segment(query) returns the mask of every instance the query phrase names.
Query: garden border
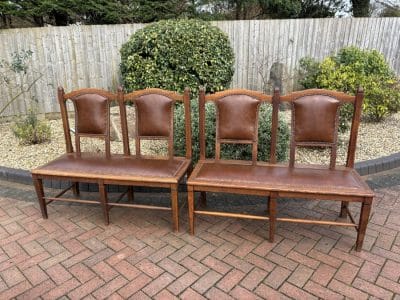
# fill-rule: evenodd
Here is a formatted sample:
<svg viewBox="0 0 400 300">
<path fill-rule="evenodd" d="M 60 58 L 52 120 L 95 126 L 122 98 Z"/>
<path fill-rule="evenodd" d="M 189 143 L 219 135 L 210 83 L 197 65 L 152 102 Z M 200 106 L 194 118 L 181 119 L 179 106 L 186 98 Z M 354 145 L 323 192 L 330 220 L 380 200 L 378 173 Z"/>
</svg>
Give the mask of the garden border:
<svg viewBox="0 0 400 300">
<path fill-rule="evenodd" d="M 374 174 L 400 167 L 400 152 L 391 155 L 365 161 L 355 163 L 355 169 L 361 176 L 365 176 Z M 23 184 L 32 185 L 31 171 L 0 166 L 0 180 L 4 180 Z M 44 186 L 51 188 L 58 189 L 67 188 L 70 184 L 67 182 L 62 182 L 54 180 L 44 180 Z M 83 191 L 97 191 L 97 185 L 95 184 L 80 183 L 80 189 Z M 151 191 L 152 192 L 165 191 L 165 189 L 157 188 L 150 189 L 146 187 L 137 187 L 134 191 L 143 192 Z M 123 186 L 108 186 L 108 192 L 121 192 L 127 188 Z M 185 179 L 184 181 L 180 186 L 180 190 L 185 191 L 186 189 L 185 185 L 186 181 Z"/>
</svg>

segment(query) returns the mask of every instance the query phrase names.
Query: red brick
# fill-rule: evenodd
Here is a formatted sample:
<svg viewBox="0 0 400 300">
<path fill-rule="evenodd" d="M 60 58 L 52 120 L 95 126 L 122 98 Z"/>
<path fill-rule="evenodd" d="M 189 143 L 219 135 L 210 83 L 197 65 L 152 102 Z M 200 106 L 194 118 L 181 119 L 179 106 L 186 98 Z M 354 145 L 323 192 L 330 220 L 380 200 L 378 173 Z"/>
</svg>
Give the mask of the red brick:
<svg viewBox="0 0 400 300">
<path fill-rule="evenodd" d="M 317 296 L 321 299 L 343 299 L 343 296 L 334 292 L 333 291 L 310 280 L 305 284 L 304 289 L 309 292 Z"/>
<path fill-rule="evenodd" d="M 337 268 L 341 265 L 342 261 L 341 260 L 326 254 L 321 252 L 314 249 L 312 249 L 308 254 L 308 256 L 322 262 L 331 266 L 335 268 Z"/>
<path fill-rule="evenodd" d="M 337 291 L 341 294 L 348 298 L 353 299 L 367 299 L 368 295 L 361 291 L 353 287 L 338 281 L 334 279 L 330 282 L 328 287 L 332 290 Z"/>
<path fill-rule="evenodd" d="M 35 286 L 49 278 L 47 274 L 41 269 L 37 266 L 33 266 L 23 271 L 23 273 L 33 286 Z"/>
<path fill-rule="evenodd" d="M 382 266 L 378 265 L 368 261 L 365 261 L 363 265 L 357 275 L 360 278 L 371 282 L 375 282 L 382 268 Z"/>
<path fill-rule="evenodd" d="M 53 281 L 58 285 L 59 285 L 68 280 L 71 278 L 72 278 L 72 276 L 64 267 L 59 264 L 57 264 L 47 269 L 46 272 Z"/>
<path fill-rule="evenodd" d="M 189 288 L 185 290 L 185 292 L 179 297 L 183 300 L 205 300 L 207 299 L 200 294 L 190 288 Z"/>
<path fill-rule="evenodd" d="M 400 277 L 400 263 L 392 261 L 393 260 L 387 260 L 386 264 L 384 265 L 380 275 L 385 277 L 393 281 L 398 281 Z"/>
<path fill-rule="evenodd" d="M 42 253 L 36 255 L 32 257 L 27 258 L 21 262 L 18 262 L 18 265 L 19 269 L 23 271 L 33 266 L 37 266 L 39 264 L 50 257 L 50 254 L 46 252 L 42 252 Z"/>
<path fill-rule="evenodd" d="M 98 277 L 94 277 L 77 288 L 69 293 L 68 297 L 72 299 L 80 299 L 91 293 L 106 283 L 103 280 Z"/>
<path fill-rule="evenodd" d="M 43 261 L 39 264 L 40 267 L 45 270 L 53 266 L 66 260 L 70 261 L 69 260 L 69 258 L 73 255 L 67 251 L 63 252 L 62 252 Z"/>
<path fill-rule="evenodd" d="M 180 262 L 185 268 L 186 268 L 191 271 L 200 276 L 206 273 L 206 272 L 210 269 L 197 261 L 189 257 L 187 257 Z"/>
<path fill-rule="evenodd" d="M 285 256 L 296 246 L 296 242 L 293 241 L 289 239 L 284 239 L 272 250 L 276 253 L 280 255 Z"/>
<path fill-rule="evenodd" d="M 400 284 L 391 280 L 385 278 L 380 276 L 377 280 L 376 283 L 378 285 L 388 290 L 400 295 Z"/>
<path fill-rule="evenodd" d="M 264 241 L 256 247 L 252 252 L 253 253 L 258 255 L 262 257 L 267 255 L 276 245 L 275 243 L 271 243 L 268 241 Z"/>
<path fill-rule="evenodd" d="M 141 272 L 135 267 L 126 261 L 122 261 L 120 262 L 114 266 L 114 269 L 122 275 L 129 280 L 131 280 L 138 276 Z"/>
<path fill-rule="evenodd" d="M 232 253 L 234 255 L 240 258 L 243 258 L 251 252 L 257 245 L 251 242 L 247 241 L 238 246 Z"/>
<path fill-rule="evenodd" d="M 24 250 L 31 256 L 34 256 L 45 251 L 43 247 L 37 242 L 33 240 L 34 241 L 32 241 L 28 243 L 23 245 Z"/>
<path fill-rule="evenodd" d="M 273 253 L 275 252 L 271 252 L 267 255 L 267 259 L 271 261 L 276 264 L 286 268 L 292 271 L 295 270 L 298 265 L 298 263 L 291 260 L 285 257 L 278 254 Z"/>
<path fill-rule="evenodd" d="M 70 239 L 64 242 L 63 241 L 63 246 L 70 252 L 74 254 L 76 254 L 86 249 L 78 240 L 74 239 Z"/>
<path fill-rule="evenodd" d="M 155 279 L 143 289 L 143 293 L 144 292 L 151 297 L 153 296 L 169 285 L 169 284 L 175 280 L 175 277 L 170 274 L 166 272 L 159 276 Z"/>
<path fill-rule="evenodd" d="M 11 287 L 23 281 L 25 281 L 25 277 L 23 275 L 16 267 L 11 267 L 13 268 L 10 268 L 1 272 L 1 275 L 8 287 Z"/>
<path fill-rule="evenodd" d="M 188 287 L 194 283 L 198 278 L 198 276 L 193 273 L 189 271 L 180 277 L 176 279 L 173 283 L 168 286 L 168 290 L 172 292 L 174 295 L 178 295 L 182 292 Z"/>
<path fill-rule="evenodd" d="M 128 247 L 125 248 L 117 252 L 108 258 L 107 258 L 106 262 L 110 265 L 112 266 L 125 259 L 126 259 L 135 254 L 135 251 L 132 249 Z"/>
<path fill-rule="evenodd" d="M 236 299 L 244 299 L 248 300 L 255 299 L 260 299 L 258 296 L 252 293 L 246 289 L 240 286 L 236 286 L 230 293 L 231 296 Z"/>
<path fill-rule="evenodd" d="M 233 298 L 227 294 L 220 290 L 214 287 L 213 287 L 204 295 L 209 299 L 227 300 L 232 300 L 235 298 Z"/>
<path fill-rule="evenodd" d="M 281 285 L 284 281 L 285 282 L 288 277 L 291 273 L 290 271 L 285 268 L 278 266 L 268 275 L 268 277 L 263 282 L 275 289 L 278 289 Z"/>
<path fill-rule="evenodd" d="M 359 267 L 357 267 L 346 262 L 344 262 L 338 270 L 336 274 L 335 275 L 335 279 L 341 281 L 350 285 L 356 276 L 359 270 Z"/>
<path fill-rule="evenodd" d="M 337 269 L 330 266 L 322 263 L 315 271 L 312 276 L 311 279 L 315 282 L 321 284 L 319 285 L 325 286 L 327 285 L 334 275 Z"/>
<path fill-rule="evenodd" d="M 212 269 L 221 274 L 226 274 L 232 267 L 229 265 L 211 256 L 207 256 L 203 261 L 202 259 L 202 263 Z"/>
<path fill-rule="evenodd" d="M 105 238 L 104 243 L 113 250 L 115 251 L 119 251 L 125 248 L 127 246 L 118 239 L 114 237 L 110 237 L 106 239 Z"/>
<path fill-rule="evenodd" d="M 264 271 L 270 272 L 273 270 L 276 265 L 270 261 L 264 258 L 259 256 L 252 253 L 250 253 L 245 257 L 245 261 L 251 264 L 256 266 L 261 269 L 266 270 Z"/>
<path fill-rule="evenodd" d="M 241 279 L 245 276 L 245 273 L 237 269 L 232 269 L 229 273 L 224 276 L 217 284 L 217 287 L 223 291 L 225 292 L 229 292 L 232 288 L 238 284 Z"/>
<path fill-rule="evenodd" d="M 212 256 L 216 257 L 218 259 L 222 259 L 224 258 L 234 250 L 237 246 L 232 243 L 228 242 L 225 242 L 225 243 L 218 247 L 212 254 Z"/>
<path fill-rule="evenodd" d="M 392 297 L 393 293 L 388 291 L 373 284 L 358 278 L 356 278 L 353 283 L 353 287 L 357 288 L 374 296 L 378 298 L 384 299 L 388 299 Z"/>
<path fill-rule="evenodd" d="M 27 290 L 31 288 L 31 284 L 28 281 L 24 280 L 16 285 L 0 293 L 0 299 L 10 299 L 14 298 L 23 293 Z"/>
<path fill-rule="evenodd" d="M 152 279 L 148 276 L 144 274 L 141 274 L 126 285 L 117 292 L 122 296 L 122 297 L 126 299 L 126 298 L 130 297 L 136 293 L 149 283 Z"/>
<path fill-rule="evenodd" d="M 157 265 L 146 259 L 145 259 L 135 265 L 137 268 L 148 275 L 153 278 L 155 278 L 161 275 L 164 271 L 159 267 Z"/>
<path fill-rule="evenodd" d="M 240 259 L 233 255 L 230 254 L 224 258 L 223 261 L 228 264 L 235 268 L 236 268 L 246 273 L 247 273 L 253 268 L 252 264 L 250 264 L 245 261 Z"/>
<path fill-rule="evenodd" d="M 255 291 L 255 293 L 261 297 L 262 299 L 281 300 L 289 299 L 288 297 L 272 288 L 264 284 L 260 284 Z"/>
<path fill-rule="evenodd" d="M 104 299 L 108 297 L 113 293 L 122 287 L 128 282 L 124 277 L 120 276 L 118 276 L 100 288 L 96 290 L 93 294 L 97 299 Z"/>
<path fill-rule="evenodd" d="M 298 252 L 294 251 L 290 251 L 286 257 L 292 260 L 308 267 L 312 269 L 316 269 L 319 266 L 320 262 L 320 261 L 314 259 L 304 255 Z"/>
<path fill-rule="evenodd" d="M 74 278 L 73 278 L 69 280 L 51 290 L 47 293 L 42 296 L 43 299 L 56 299 L 66 294 L 70 291 L 79 286 L 79 282 Z"/>
<path fill-rule="evenodd" d="M 185 273 L 188 270 L 181 265 L 175 262 L 168 258 L 165 258 L 157 264 L 157 265 L 165 270 L 170 273 L 173 274 L 178 277 Z"/>
<path fill-rule="evenodd" d="M 36 299 L 40 297 L 42 295 L 55 288 L 55 283 L 51 280 L 49 279 L 30 289 L 18 297 L 19 300 L 27 300 Z"/>
<path fill-rule="evenodd" d="M 101 262 L 92 267 L 92 270 L 105 281 L 107 282 L 114 278 L 118 276 L 118 274 L 115 270 L 114 268 L 110 267 L 107 263 L 103 262 Z"/>
<path fill-rule="evenodd" d="M 198 260 L 200 261 L 208 255 L 212 253 L 216 248 L 215 246 L 209 244 L 205 244 L 198 249 L 196 250 L 192 253 L 190 255 L 193 259 Z"/>
<path fill-rule="evenodd" d="M 290 277 L 289 277 L 287 281 L 297 286 L 298 287 L 302 288 L 311 276 L 313 274 L 313 270 L 303 265 L 299 265 L 294 272 L 293 271 Z"/>
<path fill-rule="evenodd" d="M 169 245 L 166 246 L 160 249 L 149 257 L 149 260 L 153 262 L 154 263 L 156 263 L 167 257 L 176 251 L 177 250 L 173 247 Z"/>
<path fill-rule="evenodd" d="M 300 241 L 299 241 L 293 249 L 294 250 L 300 253 L 305 255 L 313 248 L 316 243 L 317 242 L 313 239 L 306 237 L 305 237 Z"/>
<path fill-rule="evenodd" d="M 285 282 L 281 287 L 279 290 L 281 292 L 292 298 L 297 299 L 317 299 L 316 297 L 312 295 L 301 289 L 300 289 L 293 285 L 289 283 Z"/>
<path fill-rule="evenodd" d="M 62 263 L 64 267 L 68 268 L 78 263 L 80 263 L 82 262 L 93 254 L 90 250 L 85 250 L 71 257 L 67 260 Z"/>
<path fill-rule="evenodd" d="M 96 276 L 89 268 L 84 265 L 80 263 L 78 264 L 76 264 L 69 269 L 69 272 L 82 283 L 84 283 Z"/>
<path fill-rule="evenodd" d="M 175 300 L 179 299 L 168 291 L 167 290 L 163 290 L 155 296 L 154 295 L 153 299 L 160 300 L 172 300 L 177 299 Z M 132 298 L 137 299 L 143 299 L 145 298 L 139 297 L 136 294 L 136 296 Z M 147 299 L 151 299 L 151 298 L 144 294 L 143 295 L 143 296 L 149 298 Z"/>
<path fill-rule="evenodd" d="M 355 265 L 359 267 L 363 264 L 363 259 L 345 252 L 335 249 L 333 249 L 329 254 L 343 261 L 345 261 L 351 264 Z"/>
<path fill-rule="evenodd" d="M 263 281 L 264 279 L 268 274 L 267 272 L 258 268 L 254 268 L 253 270 L 244 277 L 240 284 L 248 290 L 252 291 L 255 287 L 257 287 L 259 283 Z"/>
<path fill-rule="evenodd" d="M 195 282 L 192 286 L 193 289 L 202 294 L 210 288 L 218 281 L 220 280 L 222 276 L 218 273 L 212 270 L 211 270 L 205 274 Z"/>
</svg>

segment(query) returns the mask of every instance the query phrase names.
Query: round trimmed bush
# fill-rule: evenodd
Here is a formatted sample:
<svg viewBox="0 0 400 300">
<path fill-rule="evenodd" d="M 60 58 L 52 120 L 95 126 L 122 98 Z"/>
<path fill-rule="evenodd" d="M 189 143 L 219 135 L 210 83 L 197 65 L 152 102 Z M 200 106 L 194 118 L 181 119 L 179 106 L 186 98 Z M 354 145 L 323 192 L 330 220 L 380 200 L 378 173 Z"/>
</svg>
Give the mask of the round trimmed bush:
<svg viewBox="0 0 400 300">
<path fill-rule="evenodd" d="M 227 35 L 218 28 L 204 21 L 193 20 L 164 20 L 147 26 L 135 32 L 127 42 L 121 47 L 121 72 L 124 86 L 129 91 L 151 87 L 157 87 L 181 92 L 188 86 L 193 92 L 197 91 L 199 86 L 205 86 L 207 92 L 216 92 L 227 88 L 231 81 L 234 70 L 233 66 L 234 56 Z"/>
</svg>

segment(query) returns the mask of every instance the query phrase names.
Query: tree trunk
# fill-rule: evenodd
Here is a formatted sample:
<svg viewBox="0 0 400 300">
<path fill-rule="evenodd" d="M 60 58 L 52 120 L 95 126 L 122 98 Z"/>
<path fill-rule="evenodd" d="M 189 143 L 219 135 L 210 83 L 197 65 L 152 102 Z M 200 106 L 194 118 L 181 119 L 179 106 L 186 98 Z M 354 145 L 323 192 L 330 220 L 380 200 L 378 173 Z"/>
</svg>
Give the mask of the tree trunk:
<svg viewBox="0 0 400 300">
<path fill-rule="evenodd" d="M 355 17 L 369 17 L 370 15 L 370 0 L 351 0 L 352 5 L 353 15 Z"/>
</svg>

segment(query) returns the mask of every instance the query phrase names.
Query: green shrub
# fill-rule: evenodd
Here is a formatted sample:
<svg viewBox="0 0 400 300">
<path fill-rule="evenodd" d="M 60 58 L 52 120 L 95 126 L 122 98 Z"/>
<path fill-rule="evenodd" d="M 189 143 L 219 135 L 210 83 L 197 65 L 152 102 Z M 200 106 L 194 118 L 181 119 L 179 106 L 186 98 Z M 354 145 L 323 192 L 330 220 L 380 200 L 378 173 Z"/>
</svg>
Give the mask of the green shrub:
<svg viewBox="0 0 400 300">
<path fill-rule="evenodd" d="M 50 140 L 51 134 L 51 130 L 49 124 L 44 121 L 38 120 L 36 112 L 30 108 L 27 115 L 23 117 L 13 125 L 12 129 L 14 134 L 19 140 L 20 144 L 24 145 L 28 145 L 39 144 Z"/>
<path fill-rule="evenodd" d="M 124 86 L 129 91 L 151 87 L 157 87 L 182 92 L 186 86 L 191 88 L 192 92 L 196 92 L 199 86 L 205 86 L 208 92 L 220 91 L 228 87 L 234 72 L 233 66 L 234 56 L 227 35 L 218 28 L 200 20 L 164 20 L 145 27 L 135 32 L 128 41 L 121 47 L 121 72 Z"/>
<path fill-rule="evenodd" d="M 397 112 L 400 108 L 400 87 L 399 80 L 386 62 L 382 54 L 375 50 L 364 50 L 354 47 L 348 47 L 340 50 L 336 55 L 326 58 L 320 63 L 316 62 L 309 58 L 303 58 L 300 63 L 301 70 L 300 72 L 303 78 L 300 82 L 305 88 L 323 88 L 342 91 L 354 94 L 358 86 L 363 87 L 365 96 L 363 107 L 363 114 L 365 119 L 372 121 L 381 121 L 388 113 Z M 341 129 L 347 128 L 351 112 L 351 106 L 346 106 L 341 111 Z"/>
<path fill-rule="evenodd" d="M 258 160 L 268 161 L 270 153 L 271 129 L 271 108 L 267 105 L 262 105 L 260 109 L 259 126 Z M 216 122 L 215 107 L 213 103 L 206 103 L 206 157 L 209 158 L 215 157 L 215 138 L 216 130 L 215 126 Z M 175 111 L 175 150 L 178 155 L 185 155 L 183 150 L 185 145 L 184 132 L 184 109 L 180 105 Z M 250 145 L 223 144 L 221 147 L 221 157 L 231 159 L 251 159 L 252 152 Z M 278 161 L 282 161 L 286 159 L 288 150 L 289 130 L 287 124 L 279 119 L 278 139 L 277 144 L 277 157 Z M 198 121 L 199 111 L 197 101 L 192 101 L 192 123 L 193 157 L 193 161 L 197 162 L 199 158 L 199 132 Z"/>
</svg>

